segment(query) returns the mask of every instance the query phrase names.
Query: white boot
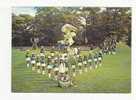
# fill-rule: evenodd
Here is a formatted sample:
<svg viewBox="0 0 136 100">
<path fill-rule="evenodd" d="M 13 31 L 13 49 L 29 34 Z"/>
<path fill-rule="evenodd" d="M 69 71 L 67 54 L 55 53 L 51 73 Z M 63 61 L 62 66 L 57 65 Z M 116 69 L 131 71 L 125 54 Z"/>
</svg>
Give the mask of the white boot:
<svg viewBox="0 0 136 100">
<path fill-rule="evenodd" d="M 57 75 L 55 75 L 55 80 L 57 80 Z"/>
<path fill-rule="evenodd" d="M 85 68 L 85 72 L 87 72 L 87 68 Z"/>
<path fill-rule="evenodd" d="M 35 69 L 35 67 L 32 67 L 33 72 Z"/>
<path fill-rule="evenodd" d="M 96 64 L 95 68 L 99 67 L 97 66 Z"/>
<path fill-rule="evenodd" d="M 27 64 L 27 68 L 31 65 Z"/>
<path fill-rule="evenodd" d="M 49 72 L 48 77 L 51 78 L 51 73 L 50 74 Z"/>
<path fill-rule="evenodd" d="M 117 52 L 113 52 L 113 55 L 117 54 L 115 53 Z"/>
<path fill-rule="evenodd" d="M 82 70 L 79 70 L 79 74 L 82 74 Z"/>
<path fill-rule="evenodd" d="M 37 73 L 41 73 L 40 68 L 39 70 L 38 68 Z"/>
<path fill-rule="evenodd" d="M 76 75 L 76 73 L 73 73 L 73 77 L 77 76 Z"/>
<path fill-rule="evenodd" d="M 42 71 L 42 75 L 45 75 L 45 71 Z"/>
</svg>

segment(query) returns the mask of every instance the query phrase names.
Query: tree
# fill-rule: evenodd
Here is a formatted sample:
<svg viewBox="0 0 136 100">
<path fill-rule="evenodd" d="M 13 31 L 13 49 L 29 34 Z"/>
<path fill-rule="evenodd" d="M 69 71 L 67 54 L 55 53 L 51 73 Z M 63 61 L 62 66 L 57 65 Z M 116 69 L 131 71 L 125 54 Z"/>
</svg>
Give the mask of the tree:
<svg viewBox="0 0 136 100">
<path fill-rule="evenodd" d="M 12 16 L 13 21 L 12 19 L 12 42 L 13 46 L 19 46 L 26 45 L 24 46 L 30 45 L 30 42 L 28 38 L 32 37 L 31 36 L 29 33 L 28 29 L 27 28 L 33 19 L 33 17 L 29 15 L 20 15 L 16 16 L 14 13 Z"/>
<path fill-rule="evenodd" d="M 87 7 L 36 7 L 35 10 L 37 11 L 35 16 L 33 17 L 29 15 L 17 15 L 13 14 L 12 17 L 12 42 L 14 46 L 24 46 L 31 45 L 30 39 L 35 38 L 35 40 L 39 40 L 36 42 L 32 44 L 39 45 L 53 45 L 57 44 L 57 41 L 64 39 L 64 32 L 61 31 L 62 26 L 66 24 L 69 24 L 77 28 L 77 33 L 78 33 L 74 39 L 76 45 L 91 45 L 98 46 L 108 37 L 112 37 L 110 36 L 117 37 L 118 42 L 119 41 L 123 41 L 130 45 L 131 41 L 131 9 L 126 7 L 124 8 L 103 8 L 93 7 L 95 8 Z"/>
</svg>

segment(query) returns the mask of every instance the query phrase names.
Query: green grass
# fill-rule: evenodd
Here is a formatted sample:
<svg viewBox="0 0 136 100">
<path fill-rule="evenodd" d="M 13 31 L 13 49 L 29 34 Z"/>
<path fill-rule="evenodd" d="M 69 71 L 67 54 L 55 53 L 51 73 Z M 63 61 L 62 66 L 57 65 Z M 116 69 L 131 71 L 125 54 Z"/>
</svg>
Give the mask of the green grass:
<svg viewBox="0 0 136 100">
<path fill-rule="evenodd" d="M 130 93 L 131 91 L 131 49 L 125 45 L 124 44 L 120 44 L 117 50 L 117 54 L 115 55 L 105 55 L 104 58 L 102 65 L 102 66 L 97 69 L 86 72 L 80 75 L 76 76 L 75 81 L 77 86 L 75 87 L 63 88 L 57 87 L 57 82 L 47 78 L 49 77 L 38 74 L 35 72 L 30 69 L 32 68 L 26 68 L 25 61 L 25 57 L 24 52 L 13 48 L 12 51 L 12 91 L 15 92 L 44 92 L 46 93 L 51 92 L 64 93 L 62 92 L 73 93 Z"/>
</svg>

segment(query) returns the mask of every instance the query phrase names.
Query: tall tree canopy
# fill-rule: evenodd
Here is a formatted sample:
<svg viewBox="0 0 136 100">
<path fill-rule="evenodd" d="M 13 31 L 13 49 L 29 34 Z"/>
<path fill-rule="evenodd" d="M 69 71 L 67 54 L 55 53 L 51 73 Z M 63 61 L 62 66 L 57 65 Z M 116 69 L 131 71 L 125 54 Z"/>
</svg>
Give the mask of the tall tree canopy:
<svg viewBox="0 0 136 100">
<path fill-rule="evenodd" d="M 74 26 L 78 29 L 78 34 L 76 38 L 75 39 L 75 44 L 82 45 L 92 45 L 97 46 L 104 41 L 104 39 L 112 35 L 117 37 L 118 41 L 123 41 L 130 46 L 131 44 L 131 9 L 129 8 L 102 8 L 94 7 L 96 8 L 86 7 L 37 7 L 33 9 L 37 10 L 36 11 L 36 13 L 34 17 L 29 15 L 24 14 L 18 15 L 12 14 L 12 42 L 13 46 L 29 46 L 33 44 L 30 42 L 30 38 L 35 37 L 39 38 L 39 45 L 54 45 L 60 40 L 64 38 L 64 34 L 61 30 L 62 26 L 65 24 L 70 24 Z"/>
</svg>

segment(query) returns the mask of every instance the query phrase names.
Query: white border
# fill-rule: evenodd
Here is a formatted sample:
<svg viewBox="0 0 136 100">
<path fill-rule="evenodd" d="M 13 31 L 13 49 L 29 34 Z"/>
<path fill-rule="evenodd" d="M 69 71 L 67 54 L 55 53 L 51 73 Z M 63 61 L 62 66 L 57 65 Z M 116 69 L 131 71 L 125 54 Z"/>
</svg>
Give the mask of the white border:
<svg viewBox="0 0 136 100">
<path fill-rule="evenodd" d="M 1 7 L 0 8 L 0 99 L 3 100 L 31 100 L 29 99 L 36 100 L 44 100 L 48 99 L 52 100 L 57 99 L 62 100 L 66 99 L 69 100 L 73 99 L 74 100 L 82 100 L 80 99 L 89 100 L 113 100 L 117 99 L 122 100 L 135 100 L 136 98 L 136 65 L 135 67 L 136 63 L 136 6 L 134 9 L 134 5 L 124 4 L 125 5 L 121 4 L 114 5 L 114 2 L 112 6 L 124 7 L 125 6 L 129 7 L 133 6 L 132 15 L 132 37 L 132 93 L 127 94 L 109 93 L 111 94 L 105 93 L 91 93 L 87 94 L 81 93 L 83 94 L 75 93 L 53 93 L 54 94 L 50 93 L 11 93 L 11 8 L 10 6 L 18 6 L 22 5 L 23 6 L 38 6 L 37 4 L 35 5 L 27 4 L 25 5 L 24 3 L 20 4 L 15 4 L 13 3 L 9 6 Z M 109 4 L 98 4 L 97 6 L 101 5 L 101 7 L 109 7 Z M 66 5 L 69 6 L 76 6 L 74 5 L 81 6 L 79 5 L 74 3 L 71 5 Z M 81 2 L 79 3 L 82 5 L 84 5 L 88 6 L 89 4 L 85 3 L 81 4 Z M 53 4 L 55 6 L 65 5 L 61 4 L 57 5 Z M 42 4 L 39 6 L 43 6 Z M 48 4 L 45 6 L 49 6 Z M 97 5 L 93 5 L 91 6 L 95 6 Z M 19 0 L 22 1 L 24 0 Z M 73 1 L 75 0 L 71 0 Z M 66 4 L 65 2 L 64 4 Z"/>
<path fill-rule="evenodd" d="M 132 39 L 132 43 L 131 41 L 132 45 L 132 49 L 131 52 L 132 50 L 131 55 L 132 55 L 131 58 L 131 71 L 132 75 L 131 73 L 132 78 L 131 76 L 132 88 L 131 86 L 132 90 L 132 93 L 135 97 L 136 100 L 136 6 L 134 9 L 133 7 L 132 18 L 132 37 L 131 35 Z"/>
<path fill-rule="evenodd" d="M 135 7 L 136 1 L 136 0 L 11 0 L 11 5 L 14 6 L 107 6 L 105 7 L 112 6 L 129 6 L 133 7 L 131 6 Z"/>
</svg>

